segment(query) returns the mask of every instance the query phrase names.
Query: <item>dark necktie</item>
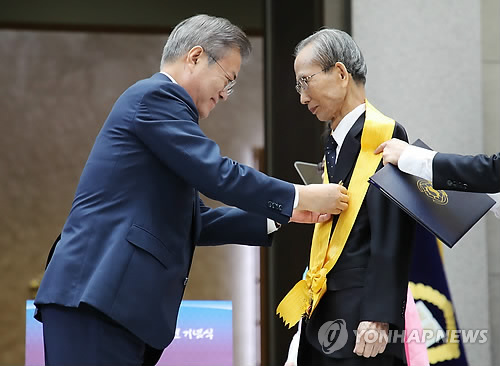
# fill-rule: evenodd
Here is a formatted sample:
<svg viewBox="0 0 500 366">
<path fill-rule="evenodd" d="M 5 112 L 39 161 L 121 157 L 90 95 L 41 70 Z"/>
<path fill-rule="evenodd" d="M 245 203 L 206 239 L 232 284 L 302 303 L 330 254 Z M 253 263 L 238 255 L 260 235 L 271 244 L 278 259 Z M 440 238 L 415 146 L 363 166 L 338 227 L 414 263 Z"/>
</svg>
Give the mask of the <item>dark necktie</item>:
<svg viewBox="0 0 500 366">
<path fill-rule="evenodd" d="M 331 183 L 333 183 L 334 167 L 335 169 L 336 159 L 336 152 L 337 144 L 332 135 L 330 134 L 328 138 L 327 142 L 325 146 L 325 158 L 329 181 Z"/>
</svg>

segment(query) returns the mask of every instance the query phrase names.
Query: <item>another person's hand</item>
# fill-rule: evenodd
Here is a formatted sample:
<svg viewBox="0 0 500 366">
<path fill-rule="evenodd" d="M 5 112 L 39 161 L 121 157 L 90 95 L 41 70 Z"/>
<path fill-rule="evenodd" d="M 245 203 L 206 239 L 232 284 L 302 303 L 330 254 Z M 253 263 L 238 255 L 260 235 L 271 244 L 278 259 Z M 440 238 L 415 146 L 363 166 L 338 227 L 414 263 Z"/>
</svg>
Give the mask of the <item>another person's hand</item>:
<svg viewBox="0 0 500 366">
<path fill-rule="evenodd" d="M 384 352 L 388 341 L 388 336 L 389 324 L 381 322 L 361 321 L 357 330 L 356 344 L 353 352 L 360 356 L 368 358 L 377 356 L 379 354 Z"/>
<path fill-rule="evenodd" d="M 311 185 L 304 186 L 298 185 L 297 187 L 299 191 L 299 202 L 296 208 L 299 211 L 307 211 L 337 215 L 346 210 L 348 206 L 348 202 L 349 198 L 347 194 L 347 189 L 341 185 L 337 184 L 309 184 Z"/>
<path fill-rule="evenodd" d="M 304 223 L 308 224 L 313 223 L 322 223 L 327 221 L 331 219 L 331 214 L 322 214 L 314 212 L 302 210 L 298 210 L 294 209 L 293 212 L 291 219 L 290 217 L 290 222 L 300 223 Z"/>
<path fill-rule="evenodd" d="M 375 154 L 383 153 L 383 164 L 385 165 L 388 163 L 390 163 L 397 166 L 400 157 L 403 151 L 410 145 L 404 141 L 394 138 L 393 139 L 386 141 L 379 145 L 375 151 Z"/>
</svg>

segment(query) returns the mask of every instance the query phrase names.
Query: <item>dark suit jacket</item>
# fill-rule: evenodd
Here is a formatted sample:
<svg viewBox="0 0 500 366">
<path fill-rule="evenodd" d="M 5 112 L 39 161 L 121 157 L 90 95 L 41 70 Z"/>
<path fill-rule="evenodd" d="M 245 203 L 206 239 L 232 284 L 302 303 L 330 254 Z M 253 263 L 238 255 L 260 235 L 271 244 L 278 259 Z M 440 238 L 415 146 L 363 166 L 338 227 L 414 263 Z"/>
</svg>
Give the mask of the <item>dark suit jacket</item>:
<svg viewBox="0 0 500 366">
<path fill-rule="evenodd" d="M 433 187 L 437 189 L 454 190 L 459 190 L 472 192 L 493 193 L 500 192 L 500 153 L 490 156 L 483 155 L 467 156 L 452 154 L 437 153 L 433 160 Z"/>
<path fill-rule="evenodd" d="M 124 326 L 148 344 L 159 349 L 165 348 L 174 337 L 178 311 L 186 283 L 195 245 L 213 245 L 231 243 L 254 245 L 271 245 L 266 228 L 266 217 L 285 224 L 292 214 L 295 191 L 293 185 L 267 176 L 221 155 L 217 144 L 205 136 L 198 124 L 198 113 L 193 101 L 182 87 L 171 82 L 165 75 L 158 73 L 148 79 L 137 82 L 119 97 L 98 135 L 81 176 L 70 212 L 35 300 L 35 305 L 54 304 L 77 308 L 81 302 L 89 304 Z M 226 207 L 210 209 L 198 198 L 198 191 L 212 198 L 242 209 Z"/>
<path fill-rule="evenodd" d="M 299 358 L 308 356 L 307 348 L 312 346 L 321 352 L 318 337 L 319 328 L 327 321 L 345 319 L 349 337 L 346 346 L 324 357 L 341 358 L 354 357 L 355 337 L 353 331 L 357 329 L 360 321 L 376 321 L 389 323 L 391 329 L 404 330 L 404 317 L 407 295 L 409 266 L 415 225 L 412 219 L 382 195 L 379 190 L 370 185 L 344 249 L 336 264 L 327 277 L 327 290 L 310 319 L 304 322 L 299 350 Z M 348 187 L 360 149 L 361 134 L 365 118 L 364 113 L 356 122 L 347 135 L 340 150 L 334 173 L 334 184 L 342 180 Z M 385 352 L 404 359 L 404 343 L 387 346 Z M 407 141 L 407 136 L 402 125 L 396 124 L 393 137 Z"/>
</svg>

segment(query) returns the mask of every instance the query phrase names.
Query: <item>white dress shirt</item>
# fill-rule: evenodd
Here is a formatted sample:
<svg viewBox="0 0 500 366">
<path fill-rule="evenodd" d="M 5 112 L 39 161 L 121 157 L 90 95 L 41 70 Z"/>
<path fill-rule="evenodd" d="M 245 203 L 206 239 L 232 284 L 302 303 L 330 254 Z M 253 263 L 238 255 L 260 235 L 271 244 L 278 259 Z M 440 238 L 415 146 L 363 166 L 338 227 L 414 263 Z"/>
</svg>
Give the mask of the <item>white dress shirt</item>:
<svg viewBox="0 0 500 366">
<path fill-rule="evenodd" d="M 268 219 L 267 220 L 267 233 L 270 234 L 278 230 L 279 228 L 274 220 Z M 295 189 L 295 193 L 294 204 L 293 208 L 296 208 L 298 204 L 299 196 L 298 192 L 298 188 L 294 185 Z M 165 72 L 161 71 L 161 73 L 167 76 L 173 83 L 178 84 L 174 78 L 169 74 Z"/>
<path fill-rule="evenodd" d="M 410 145 L 403 151 L 398 162 L 398 166 L 400 170 L 406 173 L 414 175 L 430 181 L 432 181 L 433 176 L 432 167 L 433 160 L 437 152 L 414 146 Z M 489 194 L 489 196 L 496 201 L 495 205 L 490 210 L 494 213 L 496 217 L 500 219 L 500 193 Z"/>
<path fill-rule="evenodd" d="M 366 108 L 365 103 L 362 103 L 346 115 L 332 132 L 331 134 L 337 144 L 336 153 L 336 161 L 337 161 L 342 145 L 348 133 L 351 129 L 360 116 L 365 112 Z"/>
</svg>

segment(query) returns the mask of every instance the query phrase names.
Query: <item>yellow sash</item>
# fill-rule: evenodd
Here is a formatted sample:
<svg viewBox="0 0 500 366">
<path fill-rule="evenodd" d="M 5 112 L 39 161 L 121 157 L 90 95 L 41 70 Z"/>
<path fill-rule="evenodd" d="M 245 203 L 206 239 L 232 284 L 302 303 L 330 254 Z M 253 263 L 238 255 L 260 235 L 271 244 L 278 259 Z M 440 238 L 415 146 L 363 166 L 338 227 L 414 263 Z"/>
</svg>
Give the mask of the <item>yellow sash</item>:
<svg viewBox="0 0 500 366">
<path fill-rule="evenodd" d="M 374 108 L 369 102 L 365 100 L 366 106 L 366 116 L 361 138 L 361 149 L 357 159 L 349 186 L 349 201 L 348 208 L 340 215 L 329 243 L 328 238 L 331 232 L 332 220 L 325 223 L 319 223 L 315 225 L 311 249 L 309 269 L 304 280 L 299 281 L 285 297 L 278 306 L 276 312 L 291 329 L 304 315 L 310 316 L 316 307 L 327 288 L 326 283 L 326 276 L 336 263 L 345 245 L 369 186 L 368 178 L 374 174 L 382 158 L 382 154 L 375 155 L 374 151 L 381 143 L 391 138 L 394 130 L 395 121 L 387 117 Z M 328 184 L 328 175 L 325 171 L 323 184 Z"/>
</svg>

